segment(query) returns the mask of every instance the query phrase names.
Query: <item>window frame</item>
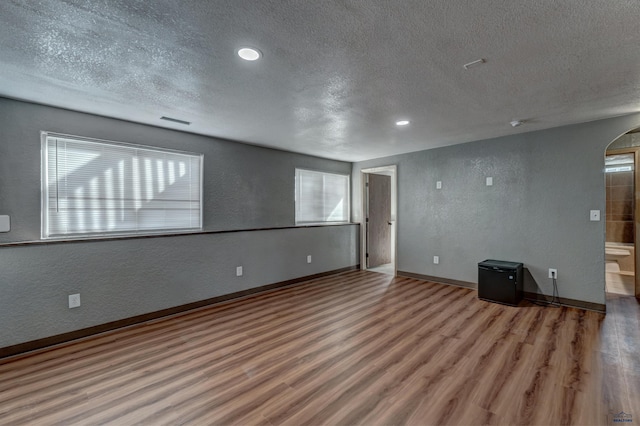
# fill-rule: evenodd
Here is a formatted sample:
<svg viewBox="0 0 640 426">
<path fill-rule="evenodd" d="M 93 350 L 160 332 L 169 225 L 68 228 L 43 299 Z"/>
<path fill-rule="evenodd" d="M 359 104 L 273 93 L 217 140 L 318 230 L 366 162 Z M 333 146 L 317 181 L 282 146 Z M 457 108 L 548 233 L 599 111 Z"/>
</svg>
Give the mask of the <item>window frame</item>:
<svg viewBox="0 0 640 426">
<path fill-rule="evenodd" d="M 131 238 L 149 236 L 176 235 L 198 233 L 203 232 L 204 218 L 204 154 L 161 147 L 102 139 L 45 131 L 41 131 L 41 180 L 41 239 L 47 241 L 104 239 L 117 238 Z M 50 221 L 49 216 L 49 188 L 50 178 L 49 173 L 48 138 L 59 138 L 79 142 L 137 149 L 161 153 L 176 154 L 199 158 L 199 226 L 191 228 L 172 228 L 116 231 L 111 232 L 107 231 L 47 235 L 47 228 Z"/>
<path fill-rule="evenodd" d="M 311 169 L 299 167 L 296 166 L 294 176 L 294 221 L 296 226 L 340 225 L 351 223 L 351 175 L 348 173 L 343 173 L 329 172 L 322 170 Z M 344 177 L 347 179 L 346 186 L 347 190 L 346 197 L 347 206 L 346 219 L 343 221 L 299 221 L 298 218 L 299 204 L 298 200 L 299 186 L 299 171 L 317 173 L 325 175 L 330 175 Z"/>
</svg>

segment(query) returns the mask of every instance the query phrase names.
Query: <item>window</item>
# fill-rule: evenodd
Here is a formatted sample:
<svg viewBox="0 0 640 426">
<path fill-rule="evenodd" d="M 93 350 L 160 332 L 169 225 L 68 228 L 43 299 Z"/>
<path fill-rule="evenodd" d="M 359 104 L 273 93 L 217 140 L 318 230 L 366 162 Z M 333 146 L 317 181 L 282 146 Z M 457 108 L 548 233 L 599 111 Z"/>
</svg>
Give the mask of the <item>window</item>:
<svg viewBox="0 0 640 426">
<path fill-rule="evenodd" d="M 323 223 L 340 223 L 349 221 L 349 176 L 337 174 L 319 172 L 300 169 L 296 169 L 295 190 L 295 204 L 296 208 L 295 217 L 296 224 Z"/>
<path fill-rule="evenodd" d="M 202 155 L 113 142 L 86 139 L 42 132 L 42 238 L 83 238 L 106 235 L 168 233 L 183 230 L 199 230 L 202 226 Z"/>
<path fill-rule="evenodd" d="M 631 153 L 626 153 L 622 154 L 605 155 L 605 173 L 629 172 L 634 170 L 634 166 L 635 158 L 635 154 Z"/>
</svg>

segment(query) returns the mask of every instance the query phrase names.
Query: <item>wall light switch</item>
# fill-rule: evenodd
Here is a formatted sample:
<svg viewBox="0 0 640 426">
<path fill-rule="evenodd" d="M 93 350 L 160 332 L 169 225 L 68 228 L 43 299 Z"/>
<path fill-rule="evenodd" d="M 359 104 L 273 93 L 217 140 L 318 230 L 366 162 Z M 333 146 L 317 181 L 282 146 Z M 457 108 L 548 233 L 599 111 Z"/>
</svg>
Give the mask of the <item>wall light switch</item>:
<svg viewBox="0 0 640 426">
<path fill-rule="evenodd" d="M 439 264 L 439 256 L 433 256 L 433 263 L 435 264 Z"/>
<path fill-rule="evenodd" d="M 313 256 L 309 255 L 307 257 L 307 263 L 310 263 L 308 264 L 312 263 L 312 257 Z"/>
<path fill-rule="evenodd" d="M 436 189 L 442 189 L 442 183 L 441 181 L 437 181 L 436 184 Z"/>
<path fill-rule="evenodd" d="M 10 216 L 6 215 L 0 215 L 0 232 L 9 232 L 10 230 Z"/>
<path fill-rule="evenodd" d="M 236 276 L 240 277 L 241 276 L 243 275 L 243 268 L 242 266 L 238 266 L 237 268 L 236 266 Z"/>
<path fill-rule="evenodd" d="M 493 178 L 491 177 L 486 177 L 486 186 L 492 186 L 493 184 Z"/>
<path fill-rule="evenodd" d="M 590 213 L 590 221 L 600 221 L 600 210 L 591 210 Z"/>
</svg>

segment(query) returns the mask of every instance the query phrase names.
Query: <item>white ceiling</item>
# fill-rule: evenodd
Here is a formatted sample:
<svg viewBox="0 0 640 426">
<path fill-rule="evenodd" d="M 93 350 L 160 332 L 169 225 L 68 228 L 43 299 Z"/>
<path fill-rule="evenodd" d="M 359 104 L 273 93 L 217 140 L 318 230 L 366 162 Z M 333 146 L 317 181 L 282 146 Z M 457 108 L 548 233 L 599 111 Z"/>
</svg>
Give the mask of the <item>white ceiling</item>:
<svg viewBox="0 0 640 426">
<path fill-rule="evenodd" d="M 1 0 L 0 5 L 0 95 L 117 118 L 331 158 L 355 161 L 614 116 L 640 111 L 640 0 L 395 0 L 294 0 L 92 0 Z M 243 62 L 234 52 L 243 45 L 257 46 L 264 54 L 260 62 Z M 188 126 L 161 121 L 161 115 L 193 122 Z M 481 58 L 487 62 L 464 70 L 463 65 Z M 402 117 L 412 122 L 401 129 L 393 124 Z M 516 118 L 527 121 L 515 129 L 508 123 Z"/>
</svg>

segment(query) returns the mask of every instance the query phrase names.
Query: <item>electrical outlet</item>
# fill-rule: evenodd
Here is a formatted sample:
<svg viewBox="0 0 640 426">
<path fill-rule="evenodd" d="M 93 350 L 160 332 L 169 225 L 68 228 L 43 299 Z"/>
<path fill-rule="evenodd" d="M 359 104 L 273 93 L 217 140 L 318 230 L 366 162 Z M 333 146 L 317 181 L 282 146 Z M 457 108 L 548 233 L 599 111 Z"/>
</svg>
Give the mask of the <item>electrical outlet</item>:
<svg viewBox="0 0 640 426">
<path fill-rule="evenodd" d="M 442 189 L 442 183 L 441 181 L 437 181 L 436 184 L 436 189 Z"/>
<path fill-rule="evenodd" d="M 307 257 L 307 263 L 310 263 L 308 264 L 312 263 L 312 257 L 313 256 L 309 255 Z"/>
<path fill-rule="evenodd" d="M 556 280 L 558 276 L 557 273 L 557 269 L 551 268 L 549 268 L 548 273 L 548 278 L 556 278 Z"/>
<path fill-rule="evenodd" d="M 243 268 L 242 266 L 238 266 L 237 268 L 236 266 L 236 276 L 239 277 L 243 275 Z"/>
<path fill-rule="evenodd" d="M 81 303 L 80 294 L 73 294 L 68 296 L 68 300 L 69 308 L 75 308 L 80 307 Z"/>
<path fill-rule="evenodd" d="M 439 264 L 439 256 L 433 256 L 433 263 L 435 264 Z"/>
<path fill-rule="evenodd" d="M 591 210 L 590 213 L 590 221 L 600 221 L 600 210 Z"/>
</svg>

